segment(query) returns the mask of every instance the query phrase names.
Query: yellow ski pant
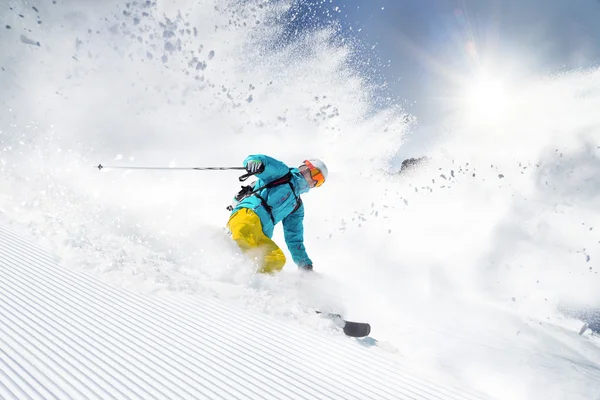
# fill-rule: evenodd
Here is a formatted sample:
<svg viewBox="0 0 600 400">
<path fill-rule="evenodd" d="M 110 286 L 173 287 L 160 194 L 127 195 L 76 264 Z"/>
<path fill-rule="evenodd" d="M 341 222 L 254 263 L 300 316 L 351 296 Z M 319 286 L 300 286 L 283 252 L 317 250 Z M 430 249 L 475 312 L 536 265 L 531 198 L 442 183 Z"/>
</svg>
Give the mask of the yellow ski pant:
<svg viewBox="0 0 600 400">
<path fill-rule="evenodd" d="M 243 208 L 232 214 L 226 226 L 230 231 L 233 239 L 237 244 L 245 255 L 250 256 L 257 264 L 259 273 L 272 273 L 280 271 L 286 263 L 286 258 L 282 250 L 268 237 L 263 233 L 260 219 L 256 213 L 249 209 Z"/>
</svg>

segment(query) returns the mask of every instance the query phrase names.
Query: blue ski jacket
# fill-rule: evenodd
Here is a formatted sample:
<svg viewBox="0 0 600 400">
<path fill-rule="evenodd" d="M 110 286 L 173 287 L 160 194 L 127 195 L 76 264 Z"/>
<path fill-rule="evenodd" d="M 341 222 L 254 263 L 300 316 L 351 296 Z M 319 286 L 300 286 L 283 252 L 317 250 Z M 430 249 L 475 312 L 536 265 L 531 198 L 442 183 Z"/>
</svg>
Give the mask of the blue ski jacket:
<svg viewBox="0 0 600 400">
<path fill-rule="evenodd" d="M 286 244 L 292 256 L 294 263 L 300 266 L 312 265 L 312 260 L 308 257 L 304 244 L 304 230 L 303 226 L 304 212 L 304 207 L 300 200 L 300 195 L 309 191 L 310 187 L 300 172 L 298 168 L 290 168 L 285 163 L 265 155 L 249 155 L 244 161 L 244 167 L 250 160 L 257 160 L 262 162 L 264 166 L 263 172 L 256 174 L 258 180 L 253 184 L 253 188 L 259 188 L 291 172 L 291 185 L 293 189 L 286 183 L 270 188 L 266 188 L 256 193 L 271 207 L 271 214 L 264 206 L 260 198 L 255 195 L 244 198 L 233 207 L 232 214 L 243 208 L 251 209 L 257 214 L 261 221 L 263 233 L 268 237 L 272 238 L 275 225 L 282 222 Z M 296 197 L 300 203 L 298 206 Z"/>
</svg>

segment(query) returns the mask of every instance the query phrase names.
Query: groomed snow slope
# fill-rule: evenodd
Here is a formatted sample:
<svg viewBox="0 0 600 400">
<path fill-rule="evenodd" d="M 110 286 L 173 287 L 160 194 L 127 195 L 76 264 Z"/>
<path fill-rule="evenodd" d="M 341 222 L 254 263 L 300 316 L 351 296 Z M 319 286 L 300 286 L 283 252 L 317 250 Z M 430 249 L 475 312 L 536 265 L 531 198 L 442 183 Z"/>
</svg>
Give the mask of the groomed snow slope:
<svg viewBox="0 0 600 400">
<path fill-rule="evenodd" d="M 176 398 L 347 399 L 481 399 L 478 395 L 439 385 L 408 373 L 409 368 L 362 347 L 359 341 L 343 337 L 325 336 L 264 315 L 232 308 L 212 299 L 202 299 L 195 303 L 139 295 L 111 287 L 84 274 L 72 272 L 61 267 L 52 255 L 5 226 L 0 227 L 0 399 L 45 399 Z"/>
</svg>

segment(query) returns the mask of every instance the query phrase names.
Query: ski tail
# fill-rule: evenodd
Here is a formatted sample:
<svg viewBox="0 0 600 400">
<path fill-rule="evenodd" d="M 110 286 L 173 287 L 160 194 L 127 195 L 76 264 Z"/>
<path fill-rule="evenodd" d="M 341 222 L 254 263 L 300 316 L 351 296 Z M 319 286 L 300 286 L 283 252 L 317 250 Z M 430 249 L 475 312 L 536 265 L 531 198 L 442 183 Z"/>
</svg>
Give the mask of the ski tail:
<svg viewBox="0 0 600 400">
<path fill-rule="evenodd" d="M 371 330 L 371 327 L 369 323 L 363 322 L 346 321 L 340 314 L 332 313 L 324 313 L 320 311 L 316 311 L 317 314 L 321 314 L 330 319 L 334 321 L 338 326 L 342 327 L 344 334 L 351 337 L 365 337 L 369 335 Z"/>
<path fill-rule="evenodd" d="M 344 333 L 348 336 L 353 337 L 365 337 L 369 335 L 371 330 L 370 324 L 363 322 L 359 322 L 345 321 L 343 328 Z"/>
</svg>

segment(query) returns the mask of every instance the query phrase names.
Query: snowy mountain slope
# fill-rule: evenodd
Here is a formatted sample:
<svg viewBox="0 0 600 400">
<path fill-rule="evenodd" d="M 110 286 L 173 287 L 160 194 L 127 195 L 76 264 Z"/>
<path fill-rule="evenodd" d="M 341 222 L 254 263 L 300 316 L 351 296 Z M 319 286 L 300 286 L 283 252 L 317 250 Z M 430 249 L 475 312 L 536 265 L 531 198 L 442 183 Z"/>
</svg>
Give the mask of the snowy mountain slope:
<svg viewBox="0 0 600 400">
<path fill-rule="evenodd" d="M 6 26 L 0 40 L 0 170 L 0 223 L 21 228 L 54 255 L 61 267 L 48 277 L 44 263 L 34 268 L 12 257 L 1 284 L 25 305 L 4 314 L 22 325 L 5 325 L 14 333 L 37 315 L 53 320 L 48 307 L 30 308 L 35 297 L 20 298 L 38 288 L 60 300 L 62 324 L 74 332 L 69 337 L 57 336 L 51 349 L 34 342 L 43 351 L 70 350 L 66 359 L 40 358 L 34 347 L 8 342 L 14 349 L 28 351 L 26 360 L 51 377 L 31 376 L 51 387 L 61 374 L 77 380 L 81 392 L 84 375 L 66 375 L 66 360 L 77 365 L 73 346 L 95 362 L 87 371 L 124 373 L 142 395 L 157 387 L 167 395 L 192 391 L 185 371 L 207 377 L 207 390 L 216 390 L 223 384 L 199 366 L 198 360 L 213 361 L 234 348 L 249 366 L 218 370 L 241 382 L 246 373 L 255 375 L 244 391 L 261 384 L 280 395 L 266 377 L 274 373 L 290 392 L 297 373 L 310 384 L 306 398 L 326 389 L 360 386 L 393 397 L 399 389 L 384 389 L 391 369 L 429 377 L 440 386 L 452 385 L 508 400 L 586 400 L 600 397 L 600 348 L 597 335 L 577 335 L 582 323 L 559 312 L 566 303 L 596 308 L 600 303 L 599 242 L 600 162 L 600 70 L 574 71 L 517 82 L 479 81 L 472 71 L 457 71 L 473 92 L 462 109 L 461 98 L 452 101 L 459 111 L 440 116 L 440 125 L 408 133 L 410 120 L 397 100 L 379 97 L 372 70 L 346 36 L 341 39 L 335 23 L 318 20 L 301 27 L 295 21 L 304 11 L 287 0 L 173 0 L 153 2 L 57 0 L 34 5 L 29 1 L 11 0 L 2 13 Z M 207 166 L 238 165 L 249 153 L 268 153 L 292 165 L 315 155 L 330 165 L 330 182 L 302 199 L 306 206 L 305 240 L 320 280 L 302 280 L 291 263 L 276 277 L 256 276 L 221 232 L 229 214 L 224 208 L 239 189 L 237 172 L 99 171 L 93 165 Z M 371 321 L 378 346 L 352 341 L 333 333 L 329 322 L 305 311 L 326 306 L 353 319 Z M 427 155 L 431 162 L 407 175 L 394 175 L 394 154 L 399 158 Z M 110 286 L 59 291 L 88 281 L 83 272 Z M 86 319 L 90 308 L 96 317 L 116 325 L 111 330 Z M 135 292 L 148 308 L 122 301 Z M 318 8 L 339 14 L 330 1 L 317 0 Z M 301 358 L 334 349 L 333 359 Z M 218 346 L 205 337 L 214 332 L 229 345 Z M 179 337 L 178 347 L 161 348 L 171 337 Z M 81 302 L 108 293 L 92 307 Z M 168 379 L 156 383 L 150 376 L 166 374 Z M 280 228 L 274 241 L 284 244 Z M 286 364 L 273 357 L 285 353 Z M 398 353 L 385 353 L 383 343 Z"/>
<path fill-rule="evenodd" d="M 168 398 L 355 399 L 478 399 L 485 398 L 466 391 L 439 385 L 408 372 L 410 367 L 362 347 L 358 341 L 342 337 L 322 335 L 284 321 L 226 305 L 213 299 L 199 300 L 193 305 L 175 298 L 163 299 L 135 294 L 106 285 L 84 274 L 71 272 L 60 267 L 53 256 L 6 226 L 0 226 L 0 396 L 5 399 L 98 398 Z"/>
</svg>

